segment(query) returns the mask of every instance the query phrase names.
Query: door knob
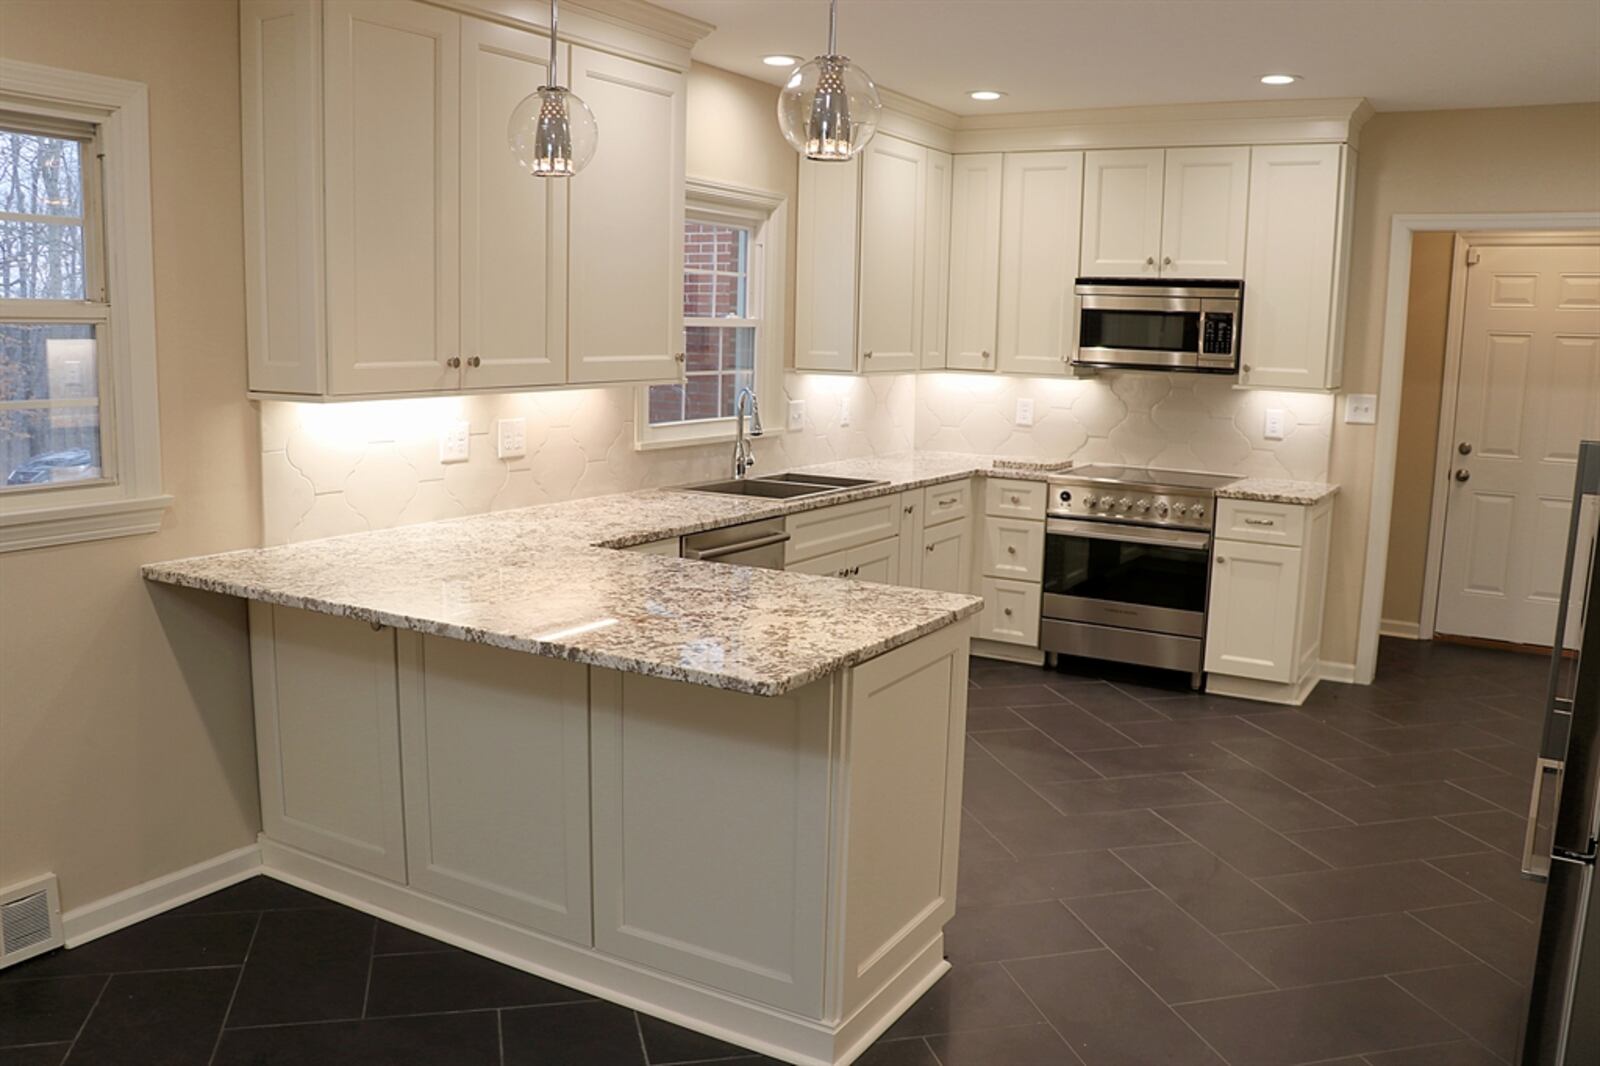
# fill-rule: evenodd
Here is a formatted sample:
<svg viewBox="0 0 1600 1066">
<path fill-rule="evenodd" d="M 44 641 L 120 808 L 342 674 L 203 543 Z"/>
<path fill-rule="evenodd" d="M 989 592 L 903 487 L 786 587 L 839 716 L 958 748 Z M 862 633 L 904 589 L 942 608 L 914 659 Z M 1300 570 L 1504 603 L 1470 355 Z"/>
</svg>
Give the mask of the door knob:
<svg viewBox="0 0 1600 1066">
<path fill-rule="evenodd" d="M 1471 454 L 1473 450 L 1473 446 L 1467 442 L 1461 442 L 1458 446 L 1458 450 L 1459 454 L 1466 456 Z"/>
<path fill-rule="evenodd" d="M 1459 469 L 1455 471 L 1454 477 L 1457 482 L 1467 482 L 1471 476 L 1470 471 L 1463 469 Z"/>
</svg>

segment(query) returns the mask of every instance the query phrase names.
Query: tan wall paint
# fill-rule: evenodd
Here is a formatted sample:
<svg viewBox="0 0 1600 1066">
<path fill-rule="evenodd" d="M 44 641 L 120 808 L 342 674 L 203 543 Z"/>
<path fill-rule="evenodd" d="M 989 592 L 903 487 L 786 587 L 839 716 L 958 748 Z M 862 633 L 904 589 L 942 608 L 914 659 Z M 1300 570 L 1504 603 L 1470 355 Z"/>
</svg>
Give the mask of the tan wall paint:
<svg viewBox="0 0 1600 1066">
<path fill-rule="evenodd" d="M 1378 392 L 1391 220 L 1396 213 L 1600 211 L 1600 103 L 1543 107 L 1378 114 L 1364 128 L 1360 148 L 1343 388 L 1344 392 Z M 1335 423 L 1330 477 L 1343 486 L 1335 511 L 1323 655 L 1329 662 L 1354 663 L 1370 516 L 1376 428 Z"/>
<path fill-rule="evenodd" d="M 243 605 L 237 601 L 146 586 L 137 573 L 140 563 L 255 544 L 260 526 L 255 414 L 244 399 L 245 379 L 237 7 L 207 0 L 130 3 L 125 0 L 5 0 L 0 5 L 0 50 L 6 57 L 144 82 L 149 86 L 156 312 L 164 488 L 177 499 L 158 534 L 0 555 L 0 885 L 52 869 L 61 877 L 63 903 L 69 909 L 252 842 L 259 825 Z"/>
<path fill-rule="evenodd" d="M 1444 369 L 1454 232 L 1419 232 L 1413 239 L 1402 398 L 1394 494 L 1395 505 L 1391 522 L 1382 619 L 1414 625 L 1419 623 L 1426 567 L 1427 545 Z"/>
</svg>

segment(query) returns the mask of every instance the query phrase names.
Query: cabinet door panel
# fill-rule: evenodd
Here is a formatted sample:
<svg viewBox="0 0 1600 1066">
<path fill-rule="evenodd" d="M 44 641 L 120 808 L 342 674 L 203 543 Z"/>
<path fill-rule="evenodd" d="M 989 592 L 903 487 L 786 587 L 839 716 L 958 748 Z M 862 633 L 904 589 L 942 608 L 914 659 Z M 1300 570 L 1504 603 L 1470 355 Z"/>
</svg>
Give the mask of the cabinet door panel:
<svg viewBox="0 0 1600 1066">
<path fill-rule="evenodd" d="M 858 213 L 862 162 L 859 157 L 846 162 L 822 163 L 800 159 L 799 164 L 797 229 L 795 358 L 797 370 L 852 371 L 856 369 L 856 306 Z"/>
<path fill-rule="evenodd" d="M 1244 315 L 1241 334 L 1242 384 L 1271 388 L 1325 388 L 1334 377 L 1331 360 L 1336 333 L 1336 257 L 1342 225 L 1342 145 L 1302 145 L 1257 147 L 1252 150 L 1247 236 Z"/>
<path fill-rule="evenodd" d="M 1000 261 L 1003 158 L 999 153 L 956 156 L 953 166 L 949 269 L 949 320 L 946 364 L 950 369 L 995 370 Z"/>
<path fill-rule="evenodd" d="M 588 667 L 462 641 L 402 633 L 400 665 L 409 883 L 415 888 L 507 920 L 585 944 L 590 944 Z"/>
<path fill-rule="evenodd" d="M 1294 680 L 1297 610 L 1300 593 L 1301 549 L 1282 546 L 1219 540 L 1214 543 L 1214 562 L 1207 625 L 1205 663 L 1207 671 L 1232 676 L 1286 683 Z"/>
<path fill-rule="evenodd" d="M 943 369 L 947 363 L 950 247 L 949 233 L 951 200 L 952 156 L 929 148 L 925 173 L 922 226 L 924 275 L 922 290 L 923 308 L 921 330 L 921 369 Z"/>
<path fill-rule="evenodd" d="M 560 385 L 566 377 L 566 274 L 567 182 L 535 179 L 522 170 L 506 146 L 507 119 L 516 105 L 548 80 L 548 38 L 470 17 L 463 22 L 461 196 L 462 218 L 461 281 L 463 382 L 466 388 Z"/>
<path fill-rule="evenodd" d="M 590 164 L 569 183 L 569 382 L 668 381 L 681 376 L 676 355 L 682 351 L 682 247 L 684 184 L 685 76 L 619 57 L 573 47 L 571 67 L 573 91 L 587 102 L 601 124 L 600 144 Z"/>
<path fill-rule="evenodd" d="M 266 836 L 317 855 L 400 883 L 406 878 L 395 663 L 395 632 L 350 619 L 251 602 L 249 614 L 263 825 Z"/>
<path fill-rule="evenodd" d="M 1034 647 L 1038 647 L 1041 610 L 1041 586 L 1037 583 L 987 577 L 981 579 L 981 593 L 985 601 L 985 606 L 979 618 L 977 636 L 985 639 Z"/>
<path fill-rule="evenodd" d="M 862 185 L 860 219 L 859 345 L 862 355 L 861 370 L 868 372 L 900 372 L 916 369 L 920 363 L 920 342 L 924 269 L 920 203 L 927 152 L 922 147 L 880 133 L 862 153 Z"/>
<path fill-rule="evenodd" d="M 1038 582 L 1042 580 L 1045 530 L 1043 522 L 1015 519 L 988 517 L 984 519 L 983 571 L 986 576 Z"/>
<path fill-rule="evenodd" d="M 1152 277 L 1158 275 L 1162 218 L 1164 149 L 1141 149 L 1116 151 L 1092 151 L 1085 154 L 1083 208 L 1083 241 L 1080 274 L 1093 277 L 1134 276 Z"/>
<path fill-rule="evenodd" d="M 1178 278 L 1242 278 L 1244 271 L 1250 156 L 1249 147 L 1167 149 L 1166 155 L 1160 274 Z"/>
<path fill-rule="evenodd" d="M 970 588 L 972 528 L 968 521 L 955 521 L 925 528 L 922 533 L 920 550 L 921 562 L 919 586 L 926 589 L 956 593 L 967 593 Z"/>
<path fill-rule="evenodd" d="M 1072 292 L 1078 263 L 1083 165 L 1082 152 L 1009 153 L 1004 160 L 997 366 L 1001 371 L 1039 375 L 1066 374 L 1075 336 Z"/>
<path fill-rule="evenodd" d="M 853 549 L 850 553 L 850 577 L 855 580 L 891 585 L 901 584 L 900 565 L 901 552 L 900 537 L 896 537 Z"/>
<path fill-rule="evenodd" d="M 459 105 L 460 15 L 408 0 L 328 0 L 325 9 L 325 128 L 328 318 L 331 391 L 340 394 L 429 391 L 456 387 L 460 375 L 446 363 L 459 354 Z"/>
</svg>

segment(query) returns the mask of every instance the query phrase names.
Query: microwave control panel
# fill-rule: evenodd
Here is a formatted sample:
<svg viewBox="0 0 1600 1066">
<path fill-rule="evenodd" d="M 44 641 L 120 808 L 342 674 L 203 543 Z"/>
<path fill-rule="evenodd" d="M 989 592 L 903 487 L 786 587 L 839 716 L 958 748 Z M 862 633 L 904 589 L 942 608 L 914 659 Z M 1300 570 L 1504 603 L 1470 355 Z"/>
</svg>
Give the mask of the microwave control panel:
<svg viewBox="0 0 1600 1066">
<path fill-rule="evenodd" d="M 1201 353 L 1207 355 L 1231 355 L 1234 350 L 1234 314 L 1226 312 L 1208 312 L 1204 319 Z"/>
</svg>

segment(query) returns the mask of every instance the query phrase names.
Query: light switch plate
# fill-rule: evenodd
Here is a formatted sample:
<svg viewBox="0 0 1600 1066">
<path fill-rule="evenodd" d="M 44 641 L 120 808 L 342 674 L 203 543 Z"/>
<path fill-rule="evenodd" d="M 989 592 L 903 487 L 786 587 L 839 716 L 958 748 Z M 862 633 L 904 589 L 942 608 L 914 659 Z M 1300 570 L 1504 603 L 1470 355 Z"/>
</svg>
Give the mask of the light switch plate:
<svg viewBox="0 0 1600 1066">
<path fill-rule="evenodd" d="M 510 418 L 497 420 L 497 456 L 501 459 L 519 458 L 526 455 L 526 424 L 524 418 Z"/>
<path fill-rule="evenodd" d="M 849 427 L 851 423 L 850 402 L 846 399 L 841 401 L 840 416 L 840 424 L 841 428 Z"/>
<path fill-rule="evenodd" d="M 1026 427 L 1032 427 L 1034 420 L 1034 401 L 1030 398 L 1020 398 L 1016 400 L 1014 421 L 1017 426 Z"/>
<path fill-rule="evenodd" d="M 1285 412 L 1281 409 L 1266 409 L 1264 416 L 1263 437 L 1268 440 L 1283 440 L 1285 436 Z"/>
<path fill-rule="evenodd" d="M 1377 396 L 1373 394 L 1346 394 L 1345 399 L 1344 421 L 1349 424 L 1375 425 L 1377 416 Z"/>
<path fill-rule="evenodd" d="M 441 463 L 465 462 L 469 459 L 470 423 L 463 421 L 449 423 L 441 430 L 439 441 L 439 459 Z"/>
<path fill-rule="evenodd" d="M 800 432 L 804 429 L 805 407 L 804 401 L 790 400 L 788 404 L 787 415 L 787 429 L 792 432 Z"/>
</svg>

